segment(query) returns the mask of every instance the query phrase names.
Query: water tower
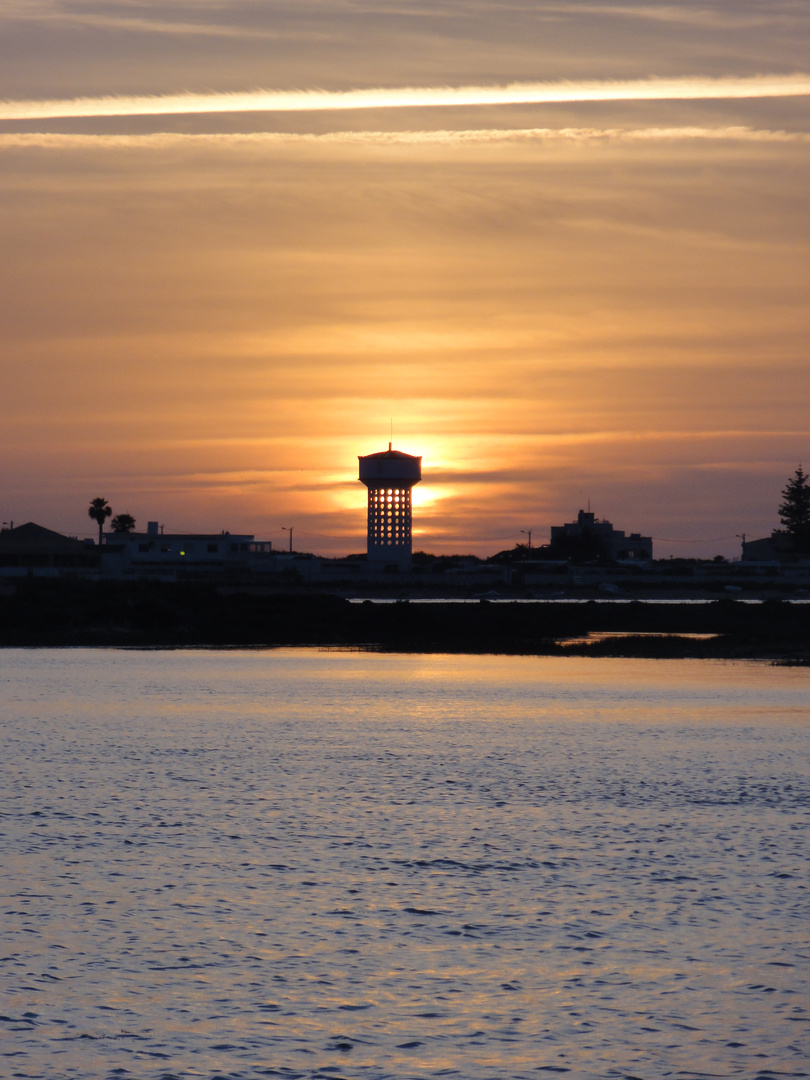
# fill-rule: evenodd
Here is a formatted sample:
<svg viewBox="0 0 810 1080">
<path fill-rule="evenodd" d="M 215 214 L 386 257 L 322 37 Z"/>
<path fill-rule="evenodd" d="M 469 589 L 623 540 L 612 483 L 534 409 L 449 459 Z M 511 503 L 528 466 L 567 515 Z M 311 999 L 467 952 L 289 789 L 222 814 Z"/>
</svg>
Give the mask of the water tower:
<svg viewBox="0 0 810 1080">
<path fill-rule="evenodd" d="M 412 546 L 412 515 L 411 488 L 421 480 L 421 458 L 393 450 L 390 442 L 388 450 L 359 457 L 359 478 L 368 488 L 367 560 L 371 563 L 395 566 L 402 571 L 410 571 Z"/>
</svg>

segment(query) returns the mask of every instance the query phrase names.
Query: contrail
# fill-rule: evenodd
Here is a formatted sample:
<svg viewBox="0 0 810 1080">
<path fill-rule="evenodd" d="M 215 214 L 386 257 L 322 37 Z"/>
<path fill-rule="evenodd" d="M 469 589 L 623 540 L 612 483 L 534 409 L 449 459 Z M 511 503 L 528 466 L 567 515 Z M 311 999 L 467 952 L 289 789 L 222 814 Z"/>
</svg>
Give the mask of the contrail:
<svg viewBox="0 0 810 1080">
<path fill-rule="evenodd" d="M 302 90 L 257 90 L 241 93 L 190 93 L 144 96 L 113 96 L 40 101 L 0 101 L 0 121 L 98 117 L 145 116 L 243 112 L 292 112 L 378 109 L 383 108 L 480 106 L 605 101 L 646 101 L 784 97 L 810 94 L 810 75 L 798 73 L 791 75 L 761 75 L 746 77 L 684 77 L 618 81 L 516 83 L 503 86 L 356 89 L 344 91 Z"/>
</svg>

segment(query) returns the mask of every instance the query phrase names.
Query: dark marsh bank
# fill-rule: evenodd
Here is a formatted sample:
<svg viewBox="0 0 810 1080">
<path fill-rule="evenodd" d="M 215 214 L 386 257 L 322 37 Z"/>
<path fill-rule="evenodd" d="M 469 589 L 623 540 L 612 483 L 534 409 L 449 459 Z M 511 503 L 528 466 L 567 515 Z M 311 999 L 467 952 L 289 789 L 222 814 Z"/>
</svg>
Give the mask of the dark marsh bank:
<svg viewBox="0 0 810 1080">
<path fill-rule="evenodd" d="M 373 648 L 394 651 L 509 653 L 547 655 L 572 654 L 596 656 L 758 658 L 804 663 L 810 658 L 810 605 L 770 601 L 757 605 L 724 599 L 707 604 L 611 603 L 451 603 L 352 603 L 340 596 L 308 592 L 294 593 L 226 590 L 209 583 L 34 581 L 21 582 L 0 596 L 0 646 L 256 647 L 296 646 Z M 582 641 L 589 634 L 621 635 Z M 708 638 L 678 635 L 716 635 Z"/>
</svg>

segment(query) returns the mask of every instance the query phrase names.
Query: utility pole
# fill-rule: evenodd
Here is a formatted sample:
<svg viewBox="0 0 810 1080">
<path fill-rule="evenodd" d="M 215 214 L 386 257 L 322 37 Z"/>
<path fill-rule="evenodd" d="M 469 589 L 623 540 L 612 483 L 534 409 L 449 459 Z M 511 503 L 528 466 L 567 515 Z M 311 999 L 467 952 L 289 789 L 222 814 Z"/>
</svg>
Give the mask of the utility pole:
<svg viewBox="0 0 810 1080">
<path fill-rule="evenodd" d="M 294 527 L 282 527 L 283 531 L 287 531 L 289 534 L 289 552 L 292 553 L 293 551 L 293 531 Z"/>
<path fill-rule="evenodd" d="M 528 550 L 531 550 L 532 545 L 531 541 L 532 531 L 531 529 L 527 530 L 520 530 L 522 534 L 527 535 L 528 539 L 528 545 L 527 543 Z"/>
</svg>

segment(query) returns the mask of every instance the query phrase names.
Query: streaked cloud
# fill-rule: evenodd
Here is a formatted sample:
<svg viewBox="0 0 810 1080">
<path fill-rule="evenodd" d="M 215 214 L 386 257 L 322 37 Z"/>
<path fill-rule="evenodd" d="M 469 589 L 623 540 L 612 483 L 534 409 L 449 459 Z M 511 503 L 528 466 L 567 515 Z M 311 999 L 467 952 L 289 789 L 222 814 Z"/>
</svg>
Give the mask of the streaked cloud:
<svg viewBox="0 0 810 1080">
<path fill-rule="evenodd" d="M 189 38 L 204 37 L 243 39 L 288 39 L 299 35 L 292 28 L 283 32 L 258 24 L 255 19 L 243 25 L 231 20 L 238 7 L 196 0 L 192 3 L 183 3 L 176 0 L 169 6 L 151 1 L 142 4 L 135 0 L 128 0 L 121 11 L 111 4 L 102 2 L 94 7 L 87 3 L 74 4 L 48 0 L 0 0 L 0 18 L 8 22 L 33 23 L 49 27 L 67 26 L 78 29 L 107 30 L 119 33 L 180 36 Z M 250 15 L 252 5 L 242 3 L 241 16 Z M 310 39 L 320 36 L 316 31 L 300 32 Z M 208 15 L 208 20 L 201 19 L 201 15 Z"/>
<path fill-rule="evenodd" d="M 263 28 L 249 27 L 243 28 L 232 26 L 207 23 L 183 22 L 172 22 L 164 20 L 73 12 L 66 12 L 56 15 L 40 15 L 39 19 L 51 23 L 58 21 L 77 26 L 145 34 L 163 34 L 193 38 L 199 36 L 220 38 L 249 39 L 261 38 L 272 39 L 282 36 Z"/>
<path fill-rule="evenodd" d="M 679 3 L 600 4 L 568 2 L 564 4 L 556 2 L 537 4 L 537 10 L 552 16 L 573 19 L 588 15 L 605 19 L 611 18 L 641 20 L 699 28 L 725 28 L 756 27 L 780 21 L 795 20 L 805 13 L 794 3 L 781 4 L 774 2 L 766 7 L 737 3 L 733 5 L 713 3 L 709 1 L 695 5 Z"/>
<path fill-rule="evenodd" d="M 742 126 L 720 127 L 614 128 L 577 127 L 508 129 L 498 128 L 459 130 L 387 131 L 348 131 L 314 134 L 268 132 L 191 134 L 185 133 L 156 133 L 140 135 L 106 135 L 39 133 L 0 133 L 0 149 L 29 148 L 54 149 L 158 149 L 173 146 L 218 146 L 223 148 L 256 145 L 317 145 L 339 144 L 363 146 L 384 145 L 435 145 L 505 143 L 559 142 L 563 143 L 715 141 L 753 143 L 810 143 L 810 132 L 758 129 Z"/>
<path fill-rule="evenodd" d="M 47 119 L 206 114 L 244 112 L 296 112 L 434 107 L 524 105 L 589 102 L 717 100 L 792 97 L 810 95 L 810 74 L 798 74 L 700 78 L 689 77 L 544 83 L 512 83 L 506 86 L 410 87 L 330 91 L 318 90 L 258 90 L 242 93 L 219 93 L 140 96 L 112 96 L 44 101 L 0 101 L 0 121 Z"/>
</svg>

